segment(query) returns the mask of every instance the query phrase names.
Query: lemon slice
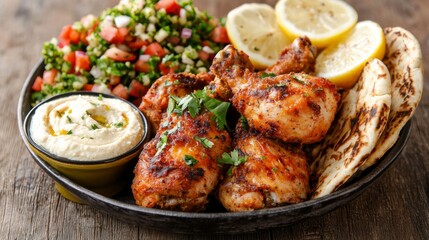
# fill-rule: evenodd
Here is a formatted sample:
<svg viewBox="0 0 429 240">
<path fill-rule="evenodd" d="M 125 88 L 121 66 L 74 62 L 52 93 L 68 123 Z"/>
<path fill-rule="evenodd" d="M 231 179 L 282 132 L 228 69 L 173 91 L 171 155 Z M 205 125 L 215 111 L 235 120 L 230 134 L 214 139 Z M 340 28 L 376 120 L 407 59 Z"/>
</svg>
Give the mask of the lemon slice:
<svg viewBox="0 0 429 240">
<path fill-rule="evenodd" d="M 383 30 L 377 23 L 370 21 L 363 21 L 358 23 L 352 31 L 338 42 L 330 45 L 320 53 L 316 59 L 315 71 L 317 76 L 320 76 L 328 79 L 340 87 L 344 88 L 348 88 L 352 87 L 358 78 L 368 60 L 375 58 L 381 59 L 384 57 L 386 45 Z"/>
<path fill-rule="evenodd" d="M 254 66 L 258 69 L 263 69 L 275 63 L 278 59 L 281 52 L 290 42 L 286 35 L 282 32 L 277 23 L 274 9 L 270 6 L 266 4 L 248 3 L 250 4 L 244 4 L 230 11 L 227 16 L 226 27 L 229 38 L 233 46 L 237 49 L 244 51 L 249 57 Z"/>
<path fill-rule="evenodd" d="M 357 23 L 358 16 L 355 10 L 349 5 L 343 1 L 339 0 L 279 0 L 275 7 L 278 22 L 283 31 L 288 35 L 290 39 L 295 39 L 296 37 L 305 35 L 310 38 L 312 44 L 319 48 L 323 48 L 340 37 L 353 27 Z"/>
</svg>

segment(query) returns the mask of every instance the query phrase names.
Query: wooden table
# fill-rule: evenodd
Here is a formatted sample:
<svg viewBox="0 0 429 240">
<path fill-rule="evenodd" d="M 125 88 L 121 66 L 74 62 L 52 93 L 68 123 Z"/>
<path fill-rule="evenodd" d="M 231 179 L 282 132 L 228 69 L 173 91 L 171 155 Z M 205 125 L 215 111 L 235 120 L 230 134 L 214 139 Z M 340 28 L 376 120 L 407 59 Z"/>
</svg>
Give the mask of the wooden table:
<svg viewBox="0 0 429 240">
<path fill-rule="evenodd" d="M 53 182 L 33 161 L 25 148 L 18 131 L 16 112 L 18 95 L 26 76 L 41 56 L 42 43 L 53 36 L 57 36 L 63 25 L 71 23 L 89 13 L 99 14 L 103 10 L 116 4 L 116 0 L 100 0 L 96 1 L 84 0 L 69 1 L 53 0 L 0 0 L 0 111 L 1 115 L 0 136 L 0 239 L 186 239 L 191 237 L 152 230 L 119 221 L 112 217 L 101 213 L 89 206 L 76 204 L 63 199 L 52 187 Z M 426 82 L 422 101 L 412 121 L 413 127 L 408 144 L 396 162 L 367 190 L 352 202 L 323 216 L 304 221 L 288 227 L 234 236 L 198 236 L 193 239 L 322 239 L 429 239 L 429 94 L 429 72 L 425 71 Z M 358 11 L 360 20 L 368 19 L 376 21 L 383 26 L 402 26 L 415 34 L 421 44 L 425 65 L 429 66 L 429 3 L 425 0 L 412 0 L 408 1 L 396 0 L 351 0 L 350 2 Z M 246 1 L 219 0 L 215 1 L 194 0 L 197 6 L 216 16 L 223 16 L 231 9 Z M 276 0 L 268 0 L 267 3 L 274 5 Z"/>
</svg>

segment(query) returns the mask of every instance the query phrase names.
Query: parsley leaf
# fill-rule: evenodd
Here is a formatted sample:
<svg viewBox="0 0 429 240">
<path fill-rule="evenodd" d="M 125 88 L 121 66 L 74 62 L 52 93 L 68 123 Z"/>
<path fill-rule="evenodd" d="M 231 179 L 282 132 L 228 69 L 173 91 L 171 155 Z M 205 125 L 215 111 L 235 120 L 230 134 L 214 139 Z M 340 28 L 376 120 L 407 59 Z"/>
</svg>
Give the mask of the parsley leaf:
<svg viewBox="0 0 429 240">
<path fill-rule="evenodd" d="M 261 78 L 272 77 L 276 77 L 276 74 L 272 73 L 263 72 L 261 76 Z"/>
<path fill-rule="evenodd" d="M 237 166 L 247 161 L 248 157 L 249 156 L 240 156 L 238 150 L 235 149 L 229 153 L 223 153 L 221 158 L 218 159 L 218 163 L 226 164 L 230 165 Z"/>
<path fill-rule="evenodd" d="M 124 126 L 124 123 L 122 122 L 117 122 L 119 123 L 114 123 L 113 125 L 118 128 L 120 128 Z"/>
<path fill-rule="evenodd" d="M 71 118 L 67 115 L 66 117 L 68 121 L 68 123 L 72 123 L 72 122 Z"/>
<path fill-rule="evenodd" d="M 166 131 L 161 134 L 160 139 L 156 146 L 157 151 L 155 155 L 155 156 L 162 152 L 165 147 L 166 147 L 168 139 L 168 131 Z"/>
<path fill-rule="evenodd" d="M 249 125 L 247 119 L 242 115 L 239 120 L 240 120 L 240 121 L 242 125 L 245 130 L 249 130 Z"/>
<path fill-rule="evenodd" d="M 300 83 L 305 85 L 306 83 L 306 82 L 295 76 L 291 76 L 291 78 Z"/>
<path fill-rule="evenodd" d="M 209 140 L 205 138 L 202 138 L 195 136 L 194 139 L 199 142 L 204 146 L 202 147 L 208 148 L 212 148 L 214 144 L 214 143 Z"/>
<path fill-rule="evenodd" d="M 99 128 L 96 124 L 92 124 L 91 127 L 92 131 L 93 130 L 99 129 Z"/>
<path fill-rule="evenodd" d="M 72 135 L 73 133 L 72 129 L 71 131 L 70 129 L 67 133 L 67 135 Z"/>
<path fill-rule="evenodd" d="M 98 96 L 98 100 L 101 101 L 103 100 L 103 98 L 102 94 L 99 94 Z"/>
<path fill-rule="evenodd" d="M 188 155 L 184 155 L 184 158 L 183 159 L 188 166 L 192 166 L 198 163 L 198 160 L 196 159 L 192 156 Z"/>
</svg>

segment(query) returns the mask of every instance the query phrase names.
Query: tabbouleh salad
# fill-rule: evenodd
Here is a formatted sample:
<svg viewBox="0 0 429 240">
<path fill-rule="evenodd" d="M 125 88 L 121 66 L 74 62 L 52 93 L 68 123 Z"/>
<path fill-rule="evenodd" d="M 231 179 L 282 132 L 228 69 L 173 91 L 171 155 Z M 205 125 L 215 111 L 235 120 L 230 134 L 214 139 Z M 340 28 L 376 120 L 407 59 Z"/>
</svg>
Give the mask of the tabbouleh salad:
<svg viewBox="0 0 429 240">
<path fill-rule="evenodd" d="M 207 71 L 215 54 L 225 46 L 229 41 L 226 30 L 221 21 L 210 16 L 194 7 L 192 0 L 121 0 L 119 4 L 112 8 L 106 10 L 98 17 L 91 15 L 84 17 L 79 21 L 64 27 L 59 36 L 44 44 L 42 53 L 45 65 L 45 70 L 42 76 L 37 77 L 32 87 L 32 105 L 36 104 L 46 98 L 61 93 L 75 91 L 93 91 L 113 94 L 133 102 L 137 106 L 152 83 L 161 76 L 169 73 L 178 72 L 198 73 Z"/>
</svg>

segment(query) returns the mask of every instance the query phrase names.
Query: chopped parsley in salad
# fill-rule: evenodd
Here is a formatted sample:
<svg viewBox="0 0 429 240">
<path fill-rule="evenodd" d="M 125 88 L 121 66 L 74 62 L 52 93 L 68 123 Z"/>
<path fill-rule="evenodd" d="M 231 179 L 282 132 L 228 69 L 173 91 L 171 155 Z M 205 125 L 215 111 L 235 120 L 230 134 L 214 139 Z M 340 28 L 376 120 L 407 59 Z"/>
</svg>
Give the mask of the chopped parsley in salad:
<svg viewBox="0 0 429 240">
<path fill-rule="evenodd" d="M 32 87 L 32 105 L 36 104 L 46 98 L 61 93 L 75 91 L 92 91 L 113 94 L 133 102 L 138 105 L 152 83 L 159 77 L 170 73 L 179 72 L 199 73 L 208 71 L 215 54 L 223 48 L 229 41 L 225 28 L 219 20 L 210 16 L 194 7 L 192 0 L 121 0 L 117 6 L 106 10 L 98 17 L 91 15 L 84 17 L 79 21 L 64 27 L 59 36 L 44 44 L 42 53 L 45 65 L 45 70 L 42 76 L 37 77 Z"/>
</svg>

